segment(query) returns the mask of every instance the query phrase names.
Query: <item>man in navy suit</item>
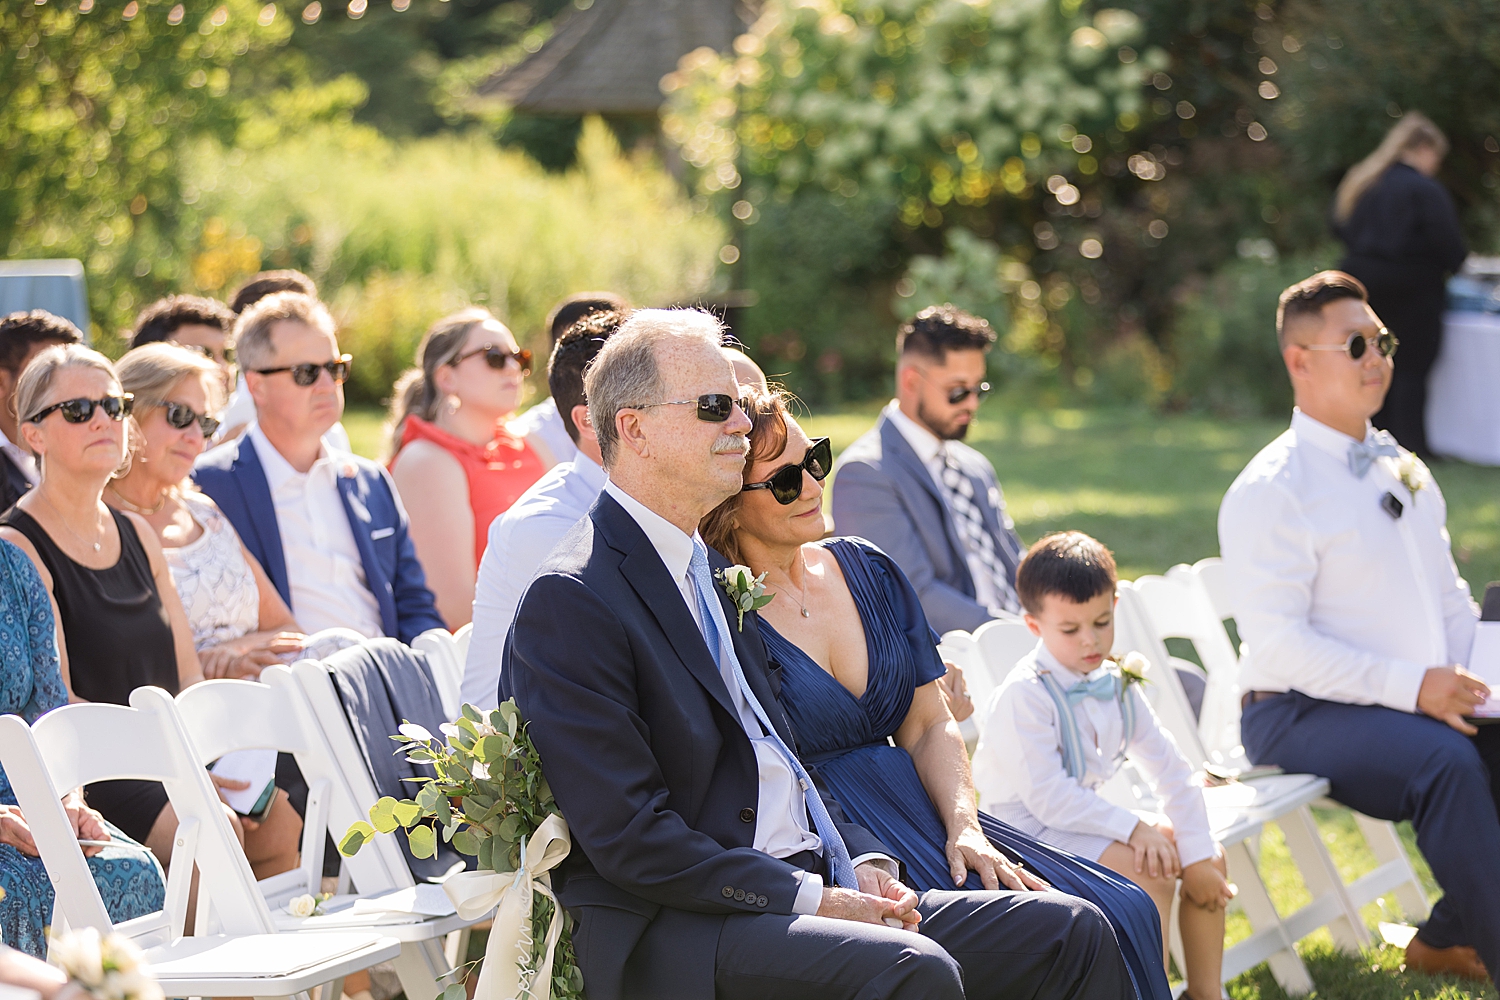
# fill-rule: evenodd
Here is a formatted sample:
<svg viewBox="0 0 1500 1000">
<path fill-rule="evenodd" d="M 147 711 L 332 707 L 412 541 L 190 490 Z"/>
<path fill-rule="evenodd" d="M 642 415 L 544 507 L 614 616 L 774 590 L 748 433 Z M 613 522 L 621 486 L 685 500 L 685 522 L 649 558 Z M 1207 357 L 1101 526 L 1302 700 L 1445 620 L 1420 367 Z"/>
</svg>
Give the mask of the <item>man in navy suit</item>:
<svg viewBox="0 0 1500 1000">
<path fill-rule="evenodd" d="M 342 416 L 349 357 L 339 353 L 332 320 L 322 303 L 301 293 L 283 292 L 262 299 L 242 314 L 236 328 L 238 358 L 259 419 L 244 435 L 201 456 L 193 478 L 230 519 L 247 549 L 260 563 L 304 630 L 347 627 L 368 636 L 390 636 L 408 642 L 427 629 L 444 627 L 409 537 L 407 517 L 387 472 L 372 461 L 329 449 L 322 437 Z"/>
<path fill-rule="evenodd" d="M 927 892 L 920 897 L 897 880 L 896 863 L 870 832 L 848 822 L 797 758 L 752 612 L 740 622 L 709 565 L 724 566 L 696 534 L 699 519 L 740 488 L 750 423 L 738 405 L 738 379 L 719 347 L 722 328 L 709 314 L 687 309 L 637 311 L 605 345 L 586 375 L 586 396 L 609 481 L 592 509 L 557 546 L 521 600 L 502 664 L 501 697 L 515 695 L 573 837 L 573 851 L 560 868 L 559 898 L 576 919 L 574 944 L 591 1000 L 780 998 L 958 1000 L 967 997 L 1122 998 L 1133 993 L 1117 942 L 1103 914 L 1082 900 L 1050 892 Z"/>
<path fill-rule="evenodd" d="M 1020 613 L 1013 580 L 1025 548 L 1014 531 L 993 466 L 978 451 L 962 442 L 990 385 L 985 381 L 987 353 L 997 337 L 987 322 L 948 305 L 925 308 L 899 330 L 895 397 L 874 426 L 841 454 L 832 489 L 832 514 L 838 534 L 866 537 L 890 555 L 913 582 L 931 626 L 940 633 L 958 629 L 970 631 L 994 617 Z"/>
</svg>

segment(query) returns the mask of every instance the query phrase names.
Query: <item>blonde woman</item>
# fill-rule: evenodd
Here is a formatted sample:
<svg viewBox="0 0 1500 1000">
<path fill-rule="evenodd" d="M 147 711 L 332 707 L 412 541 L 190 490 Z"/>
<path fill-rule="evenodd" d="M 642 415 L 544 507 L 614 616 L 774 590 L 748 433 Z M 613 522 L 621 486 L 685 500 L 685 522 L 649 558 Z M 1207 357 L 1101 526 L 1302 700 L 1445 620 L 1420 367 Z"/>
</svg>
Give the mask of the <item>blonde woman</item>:
<svg viewBox="0 0 1500 1000">
<path fill-rule="evenodd" d="M 503 513 L 551 466 L 543 445 L 512 433 L 506 422 L 520 403 L 524 377 L 531 369 L 531 352 L 520 349 L 512 333 L 486 310 L 472 307 L 439 320 L 425 335 L 416 353 L 420 366 L 404 374 L 393 391 L 391 473 L 410 518 L 410 533 L 440 613 L 454 631 L 471 620 L 477 572 L 491 520 Z"/>
<path fill-rule="evenodd" d="M 1424 417 L 1428 375 L 1441 346 L 1446 277 L 1459 268 L 1467 254 L 1453 202 L 1445 188 L 1435 179 L 1449 145 L 1445 136 L 1425 115 L 1409 111 L 1390 131 L 1377 149 L 1347 173 L 1336 192 L 1333 227 L 1348 250 L 1338 269 L 1356 276 L 1368 289 L 1370 306 L 1401 343 L 1393 381 L 1382 410 L 1372 419 L 1376 426 L 1390 431 L 1404 447 L 1425 458 L 1429 456 Z"/>
</svg>

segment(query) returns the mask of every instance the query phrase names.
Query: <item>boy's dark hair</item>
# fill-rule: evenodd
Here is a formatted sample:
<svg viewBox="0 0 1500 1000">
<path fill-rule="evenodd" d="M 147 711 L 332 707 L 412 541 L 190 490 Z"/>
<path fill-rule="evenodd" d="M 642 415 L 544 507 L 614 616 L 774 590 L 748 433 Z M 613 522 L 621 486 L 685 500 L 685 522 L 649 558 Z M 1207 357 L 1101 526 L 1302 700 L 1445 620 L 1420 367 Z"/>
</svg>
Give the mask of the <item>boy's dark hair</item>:
<svg viewBox="0 0 1500 1000">
<path fill-rule="evenodd" d="M 201 325 L 217 328 L 227 336 L 232 332 L 236 317 L 230 309 L 215 299 L 190 295 L 175 295 L 155 301 L 139 313 L 131 340 L 132 349 L 148 343 L 168 341 L 178 328 L 185 325 Z"/>
<path fill-rule="evenodd" d="M 998 338 L 988 321 L 946 303 L 924 308 L 897 330 L 897 349 L 899 355 L 918 354 L 943 364 L 948 350 L 989 350 Z"/>
<path fill-rule="evenodd" d="M 552 345 L 556 346 L 565 334 L 580 320 L 593 313 L 604 312 L 614 312 L 623 315 L 630 311 L 630 305 L 623 297 L 611 292 L 583 292 L 570 295 L 553 307 L 546 320 Z"/>
<path fill-rule="evenodd" d="M 236 314 L 242 314 L 247 308 L 268 295 L 288 291 L 300 293 L 316 299 L 318 294 L 315 282 L 308 276 L 294 268 L 259 272 L 236 289 L 228 307 Z"/>
<path fill-rule="evenodd" d="M 1058 595 L 1074 603 L 1082 604 L 1106 592 L 1113 593 L 1117 582 L 1117 568 L 1112 554 L 1102 543 L 1082 532 L 1069 531 L 1050 534 L 1037 541 L 1018 565 L 1016 584 L 1017 594 L 1024 609 L 1029 613 L 1038 614 L 1047 595 Z"/>
<path fill-rule="evenodd" d="M 82 334 L 71 321 L 41 309 L 13 312 L 0 319 L 0 366 L 17 376 L 24 360 L 34 345 L 70 344 L 82 342 Z"/>
<path fill-rule="evenodd" d="M 606 340 L 618 330 L 628 314 L 623 310 L 611 309 L 586 313 L 569 327 L 557 341 L 548 363 L 548 377 L 549 389 L 569 437 L 577 444 L 579 433 L 572 416 L 573 407 L 587 403 L 584 385 L 584 374 L 588 366 L 603 347 Z"/>
<path fill-rule="evenodd" d="M 1326 270 L 1317 273 L 1285 289 L 1279 297 L 1276 324 L 1278 347 L 1283 350 L 1287 345 L 1285 330 L 1289 323 L 1304 316 L 1318 316 L 1326 304 L 1343 299 L 1355 299 L 1368 302 L 1368 294 L 1364 285 L 1352 275 L 1336 270 Z"/>
</svg>

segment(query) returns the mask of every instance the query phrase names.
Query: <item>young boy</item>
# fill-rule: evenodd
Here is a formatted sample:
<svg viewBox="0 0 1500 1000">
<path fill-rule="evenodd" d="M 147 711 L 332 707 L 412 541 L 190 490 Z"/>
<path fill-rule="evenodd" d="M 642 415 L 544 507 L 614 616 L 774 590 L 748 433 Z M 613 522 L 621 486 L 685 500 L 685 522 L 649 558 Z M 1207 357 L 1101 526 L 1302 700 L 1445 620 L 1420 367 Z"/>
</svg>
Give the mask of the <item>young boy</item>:
<svg viewBox="0 0 1500 1000">
<path fill-rule="evenodd" d="M 1049 844 L 1105 866 L 1136 882 L 1154 899 L 1161 917 L 1165 943 L 1174 893 L 1181 895 L 1179 922 L 1186 960 L 1187 994 L 1195 1000 L 1219 1000 L 1226 903 L 1233 897 L 1222 852 L 1211 836 L 1201 787 L 1170 735 L 1162 730 L 1136 680 L 1107 657 L 1113 646 L 1116 567 L 1109 549 L 1082 532 L 1065 532 L 1046 536 L 1033 545 L 1018 567 L 1017 590 L 1027 626 L 1042 641 L 1012 671 L 991 702 L 972 768 L 982 807 L 996 817 Z M 1164 803 L 1166 816 L 1143 816 L 1105 801 L 1097 791 L 1114 775 L 1127 755 L 1144 773 Z"/>
</svg>

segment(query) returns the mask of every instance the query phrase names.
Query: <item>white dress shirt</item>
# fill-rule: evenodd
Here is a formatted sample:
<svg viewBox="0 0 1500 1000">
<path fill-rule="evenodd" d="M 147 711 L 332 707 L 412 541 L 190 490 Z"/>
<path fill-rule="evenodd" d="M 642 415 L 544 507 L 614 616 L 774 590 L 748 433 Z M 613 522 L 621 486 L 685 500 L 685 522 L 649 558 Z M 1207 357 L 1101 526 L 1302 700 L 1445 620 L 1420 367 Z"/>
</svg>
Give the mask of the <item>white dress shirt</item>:
<svg viewBox="0 0 1500 1000">
<path fill-rule="evenodd" d="M 1220 507 L 1218 530 L 1237 626 L 1246 646 L 1241 685 L 1245 690 L 1286 691 L 1293 688 L 1312 697 L 1345 703 L 1379 705 L 1414 713 L 1421 681 L 1429 666 L 1466 663 L 1479 613 L 1452 559 L 1443 494 L 1424 466 L 1402 448 L 1399 458 L 1377 457 L 1363 478 L 1354 476 L 1346 456 L 1354 439 L 1299 412 L 1294 412 L 1290 428 L 1260 452 L 1233 482 Z M 1402 516 L 1393 519 L 1380 505 L 1387 491 L 1403 505 Z M 1402 470 L 1422 486 L 1413 494 L 1402 481 Z"/>
<path fill-rule="evenodd" d="M 261 462 L 273 501 L 289 583 L 291 609 L 299 624 L 310 634 L 328 628 L 347 627 L 371 638 L 383 635 L 379 605 L 366 580 L 364 568 L 336 481 L 350 456 L 330 450 L 325 436 L 317 461 L 307 473 L 298 473 L 260 431 L 256 424 L 245 433 Z"/>
<path fill-rule="evenodd" d="M 807 818 L 806 803 L 800 782 L 751 709 L 727 663 L 719 668 L 737 713 L 755 751 L 758 768 L 758 797 L 753 848 L 782 859 L 806 850 L 821 851 L 822 844 Z M 701 633 L 704 627 L 690 570 L 696 532 L 690 536 L 609 481 L 603 490 L 616 500 L 639 525 L 657 551 Z M 815 915 L 821 903 L 823 883 L 820 874 L 799 872 L 801 884 L 792 908 L 795 913 Z M 768 712 L 776 710 L 776 706 L 762 706 Z"/>
<path fill-rule="evenodd" d="M 572 461 L 579 451 L 570 437 L 559 413 L 555 400 L 550 397 L 530 408 L 508 423 L 509 429 L 519 436 L 537 436 L 552 455 L 552 462 L 557 463 Z"/>
<path fill-rule="evenodd" d="M 0 431 L 0 448 L 13 461 L 33 487 L 39 484 L 40 476 L 35 457 L 26 449 L 10 441 L 3 431 Z"/>
<path fill-rule="evenodd" d="M 572 460 L 553 467 L 523 493 L 507 511 L 493 520 L 488 529 L 487 544 L 479 566 L 472 615 L 473 624 L 461 688 L 462 700 L 486 711 L 497 706 L 497 689 L 504 644 L 524 590 L 552 550 L 578 521 L 585 517 L 606 482 L 605 470 L 580 451 Z"/>
<path fill-rule="evenodd" d="M 973 762 L 974 781 L 984 808 L 1001 816 L 1019 804 L 1044 826 L 1127 842 L 1140 817 L 1130 810 L 1109 803 L 1096 791 L 1116 774 L 1124 722 L 1118 702 L 1088 697 L 1072 707 L 1085 757 L 1083 778 L 1075 779 L 1064 769 L 1058 708 L 1038 674 L 1049 671 L 1065 691 L 1109 671 L 1105 665 L 1085 676 L 1066 668 L 1039 642 L 1035 650 L 1016 665 L 991 702 Z M 1213 857 L 1216 852 L 1201 787 L 1192 780 L 1192 769 L 1134 684 L 1127 694 L 1135 702 L 1135 728 L 1125 753 L 1153 786 L 1173 827 L 1180 861 L 1184 866 Z"/>
</svg>

